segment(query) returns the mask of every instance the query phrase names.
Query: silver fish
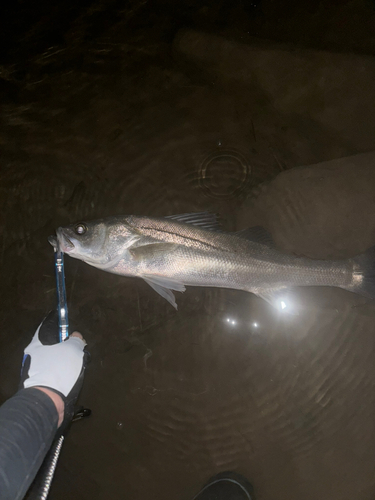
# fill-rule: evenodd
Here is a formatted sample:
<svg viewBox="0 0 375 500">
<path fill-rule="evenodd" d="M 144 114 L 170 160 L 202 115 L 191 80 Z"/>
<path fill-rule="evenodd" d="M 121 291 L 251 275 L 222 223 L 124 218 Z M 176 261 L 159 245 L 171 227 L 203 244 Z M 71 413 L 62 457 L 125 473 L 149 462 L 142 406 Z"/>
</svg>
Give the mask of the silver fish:
<svg viewBox="0 0 375 500">
<path fill-rule="evenodd" d="M 141 216 L 128 216 L 110 217 L 89 222 L 81 222 L 57 229 L 57 238 L 61 249 L 70 256 L 81 260 L 95 267 L 115 274 L 142 278 L 157 292 L 177 309 L 173 291 L 185 292 L 185 286 L 221 287 L 249 291 L 261 297 L 279 309 L 285 308 L 285 302 L 281 299 L 290 288 L 302 286 L 335 286 L 375 299 L 375 248 L 359 256 L 344 260 L 315 260 L 283 253 L 277 250 L 269 233 L 261 226 L 233 233 L 221 232 L 215 215 L 203 212 L 195 214 L 184 214 L 160 218 Z M 50 237 L 50 243 L 56 245 L 56 237 Z"/>
</svg>

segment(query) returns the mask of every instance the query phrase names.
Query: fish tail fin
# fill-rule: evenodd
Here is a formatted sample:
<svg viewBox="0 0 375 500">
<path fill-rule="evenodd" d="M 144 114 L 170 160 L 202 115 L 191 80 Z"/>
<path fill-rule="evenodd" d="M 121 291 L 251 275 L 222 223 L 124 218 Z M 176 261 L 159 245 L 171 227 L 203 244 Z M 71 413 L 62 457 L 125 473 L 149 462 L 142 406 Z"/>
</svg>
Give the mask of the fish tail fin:
<svg viewBox="0 0 375 500">
<path fill-rule="evenodd" d="M 352 259 L 354 263 L 353 276 L 353 283 L 349 287 L 345 287 L 346 289 L 372 299 L 375 299 L 375 246 L 365 252 Z"/>
</svg>

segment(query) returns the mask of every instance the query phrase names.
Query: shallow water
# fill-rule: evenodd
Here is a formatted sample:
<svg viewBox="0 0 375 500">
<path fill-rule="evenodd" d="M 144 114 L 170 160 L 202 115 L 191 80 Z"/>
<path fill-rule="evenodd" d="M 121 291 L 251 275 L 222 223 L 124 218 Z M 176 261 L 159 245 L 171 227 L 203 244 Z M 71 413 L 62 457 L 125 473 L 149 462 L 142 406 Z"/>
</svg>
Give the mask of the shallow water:
<svg viewBox="0 0 375 500">
<path fill-rule="evenodd" d="M 0 334 L 0 388 L 2 401 L 16 391 L 22 351 L 41 318 L 55 303 L 53 252 L 46 239 L 57 226 L 79 220 L 117 214 L 166 215 L 207 210 L 221 214 L 226 231 L 261 224 L 270 229 L 280 250 L 316 258 L 344 258 L 360 253 L 375 244 L 374 158 L 375 138 L 373 42 L 364 29 L 361 38 L 355 18 L 347 29 L 354 34 L 347 46 L 337 27 L 350 13 L 350 7 L 331 6 L 332 27 L 314 44 L 314 34 L 297 30 L 299 11 L 289 17 L 290 32 L 279 28 L 274 39 L 308 44 L 308 48 L 251 39 L 250 34 L 271 38 L 277 17 L 270 2 L 248 13 L 248 31 L 241 24 L 243 3 L 203 10 L 192 3 L 177 12 L 166 2 L 153 9 L 144 2 L 121 5 L 46 8 L 44 20 L 23 17 L 2 63 L 1 177 L 0 182 L 1 235 Z M 282 315 L 254 295 L 230 290 L 190 288 L 178 297 L 178 313 L 141 280 L 114 276 L 66 258 L 66 281 L 71 325 L 86 337 L 92 356 L 80 402 L 93 410 L 90 419 L 74 424 L 62 452 L 50 499 L 191 499 L 211 475 L 228 469 L 243 473 L 254 485 L 258 499 L 373 499 L 375 434 L 374 302 L 337 289 L 303 289 L 294 298 L 299 316 Z M 313 50 L 339 47 L 341 54 Z M 353 48 L 371 55 L 347 54 Z"/>
</svg>

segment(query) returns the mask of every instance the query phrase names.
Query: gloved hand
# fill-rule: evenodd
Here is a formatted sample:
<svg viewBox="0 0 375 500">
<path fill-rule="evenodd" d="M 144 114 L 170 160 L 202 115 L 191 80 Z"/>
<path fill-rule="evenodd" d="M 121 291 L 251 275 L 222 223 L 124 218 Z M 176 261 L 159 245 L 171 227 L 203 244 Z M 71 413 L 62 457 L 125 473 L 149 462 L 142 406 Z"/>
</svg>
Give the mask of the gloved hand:
<svg viewBox="0 0 375 500">
<path fill-rule="evenodd" d="M 38 328 L 31 342 L 25 349 L 22 367 L 20 388 L 41 387 L 48 389 L 59 395 L 65 404 L 63 423 L 59 429 L 59 433 L 62 434 L 73 418 L 75 404 L 82 386 L 84 373 L 90 355 L 86 349 L 86 342 L 80 338 L 71 336 L 65 341 L 59 344 L 58 316 L 57 311 L 52 311 L 42 322 Z"/>
</svg>

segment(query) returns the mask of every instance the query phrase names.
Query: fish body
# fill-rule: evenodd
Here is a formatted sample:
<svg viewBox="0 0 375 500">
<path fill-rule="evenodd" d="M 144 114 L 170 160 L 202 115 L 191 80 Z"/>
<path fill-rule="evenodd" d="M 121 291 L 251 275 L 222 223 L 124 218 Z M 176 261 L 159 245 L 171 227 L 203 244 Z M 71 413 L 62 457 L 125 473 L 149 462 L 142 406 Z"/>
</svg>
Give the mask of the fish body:
<svg viewBox="0 0 375 500">
<path fill-rule="evenodd" d="M 374 283 L 372 271 L 374 250 L 352 259 L 340 260 L 315 260 L 283 253 L 276 249 L 271 237 L 263 228 L 258 227 L 233 233 L 219 231 L 215 215 L 200 213 L 159 218 L 136 216 L 111 217 L 95 221 L 76 224 L 56 230 L 61 249 L 73 257 L 80 259 L 97 268 L 120 275 L 140 277 L 177 308 L 173 291 L 184 291 L 186 286 L 202 286 L 228 288 L 248 291 L 260 296 L 276 307 L 280 308 L 280 298 L 287 289 L 298 286 L 335 286 L 373 297 Z"/>
</svg>

